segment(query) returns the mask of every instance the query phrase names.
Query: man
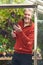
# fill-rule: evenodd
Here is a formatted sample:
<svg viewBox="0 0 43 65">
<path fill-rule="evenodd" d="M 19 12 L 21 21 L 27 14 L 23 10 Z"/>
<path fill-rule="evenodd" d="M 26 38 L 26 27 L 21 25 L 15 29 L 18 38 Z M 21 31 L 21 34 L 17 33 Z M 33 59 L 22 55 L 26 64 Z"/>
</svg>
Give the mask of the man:
<svg viewBox="0 0 43 65">
<path fill-rule="evenodd" d="M 18 26 L 14 25 L 14 27 L 15 31 L 12 31 L 12 35 L 16 40 L 16 42 L 14 48 L 15 50 L 12 61 L 12 65 L 32 65 L 32 50 L 34 42 L 34 24 L 31 19 L 32 17 L 32 9 L 30 8 L 28 9 L 27 7 L 24 11 L 24 19 L 19 21 Z"/>
</svg>

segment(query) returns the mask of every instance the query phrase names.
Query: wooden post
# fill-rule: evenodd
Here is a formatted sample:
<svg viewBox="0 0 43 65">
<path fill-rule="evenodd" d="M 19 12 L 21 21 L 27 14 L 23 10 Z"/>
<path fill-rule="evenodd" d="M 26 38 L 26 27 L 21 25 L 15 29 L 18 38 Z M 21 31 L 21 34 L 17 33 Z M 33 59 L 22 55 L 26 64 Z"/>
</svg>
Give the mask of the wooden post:
<svg viewBox="0 0 43 65">
<path fill-rule="evenodd" d="M 37 65 L 37 8 L 35 8 L 34 19 L 35 23 L 34 34 L 34 65 Z"/>
</svg>

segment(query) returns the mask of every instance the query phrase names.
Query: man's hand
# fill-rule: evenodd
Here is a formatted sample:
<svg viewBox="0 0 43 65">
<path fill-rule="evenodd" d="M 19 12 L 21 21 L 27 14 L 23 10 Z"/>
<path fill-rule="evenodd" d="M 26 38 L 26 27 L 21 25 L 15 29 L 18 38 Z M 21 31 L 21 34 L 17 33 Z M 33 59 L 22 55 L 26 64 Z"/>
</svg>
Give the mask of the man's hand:
<svg viewBox="0 0 43 65">
<path fill-rule="evenodd" d="M 16 35 L 14 32 L 17 32 L 12 30 L 11 34 L 13 38 L 17 36 Z"/>
<path fill-rule="evenodd" d="M 14 25 L 13 27 L 14 28 L 16 32 L 21 32 L 22 30 L 19 24 L 18 26 Z"/>
</svg>

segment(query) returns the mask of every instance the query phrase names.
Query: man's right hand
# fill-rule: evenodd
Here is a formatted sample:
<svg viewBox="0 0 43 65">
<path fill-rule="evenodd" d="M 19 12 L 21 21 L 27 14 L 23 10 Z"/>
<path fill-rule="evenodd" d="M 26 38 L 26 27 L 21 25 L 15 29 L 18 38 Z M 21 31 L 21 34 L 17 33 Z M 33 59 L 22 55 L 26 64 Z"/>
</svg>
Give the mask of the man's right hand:
<svg viewBox="0 0 43 65">
<path fill-rule="evenodd" d="M 12 30 L 11 34 L 13 38 L 17 36 L 16 35 L 15 32 L 17 32 Z"/>
</svg>

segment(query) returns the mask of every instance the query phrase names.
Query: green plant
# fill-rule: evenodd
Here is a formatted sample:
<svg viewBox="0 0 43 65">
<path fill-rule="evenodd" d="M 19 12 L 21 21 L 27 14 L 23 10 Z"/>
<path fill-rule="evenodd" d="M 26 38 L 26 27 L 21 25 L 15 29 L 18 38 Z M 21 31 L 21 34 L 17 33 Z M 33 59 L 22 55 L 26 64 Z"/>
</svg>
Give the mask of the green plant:
<svg viewBox="0 0 43 65">
<path fill-rule="evenodd" d="M 25 1 L 23 0 L 14 0 L 15 3 L 23 3 Z"/>
</svg>

